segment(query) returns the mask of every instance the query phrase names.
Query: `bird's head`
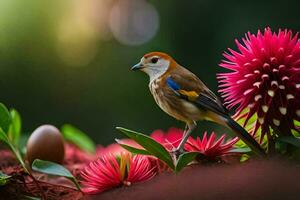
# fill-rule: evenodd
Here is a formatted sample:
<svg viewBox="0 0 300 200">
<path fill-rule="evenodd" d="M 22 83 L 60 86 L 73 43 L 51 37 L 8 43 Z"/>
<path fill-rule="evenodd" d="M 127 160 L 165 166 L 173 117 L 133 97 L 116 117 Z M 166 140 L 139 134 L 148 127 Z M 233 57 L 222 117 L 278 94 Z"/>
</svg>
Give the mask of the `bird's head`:
<svg viewBox="0 0 300 200">
<path fill-rule="evenodd" d="M 146 54 L 141 58 L 140 62 L 132 67 L 131 69 L 135 71 L 138 70 L 142 71 L 149 75 L 150 79 L 150 81 L 155 79 L 161 76 L 166 73 L 169 69 L 176 68 L 177 64 L 174 59 L 170 56 L 164 53 L 158 52 L 153 52 Z"/>
</svg>

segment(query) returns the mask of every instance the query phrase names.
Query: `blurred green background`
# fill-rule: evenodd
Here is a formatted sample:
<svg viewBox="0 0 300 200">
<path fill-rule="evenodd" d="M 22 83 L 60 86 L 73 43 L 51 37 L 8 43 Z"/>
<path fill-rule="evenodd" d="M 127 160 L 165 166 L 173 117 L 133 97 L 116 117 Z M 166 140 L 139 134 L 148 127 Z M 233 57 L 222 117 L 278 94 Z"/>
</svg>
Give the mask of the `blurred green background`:
<svg viewBox="0 0 300 200">
<path fill-rule="evenodd" d="M 130 67 L 139 61 L 143 54 L 152 51 L 164 51 L 173 56 L 179 63 L 188 68 L 200 77 L 213 91 L 217 91 L 216 73 L 224 70 L 218 67 L 222 54 L 228 47 L 235 48 L 234 39 L 243 37 L 246 31 L 254 32 L 269 25 L 274 30 L 281 28 L 289 28 L 295 31 L 300 31 L 299 1 L 257 1 L 177 0 L 152 1 L 140 0 L 57 0 L 46 1 L 31 0 L 0 0 L 0 81 L 1 101 L 8 106 L 16 108 L 21 114 L 24 122 L 23 129 L 30 132 L 40 125 L 45 123 L 60 126 L 65 123 L 71 123 L 90 135 L 98 143 L 106 144 L 112 142 L 114 138 L 120 136 L 113 127 L 121 126 L 147 133 L 151 133 L 154 129 L 162 129 L 166 130 L 170 127 L 184 127 L 183 123 L 177 121 L 162 112 L 155 103 L 148 89 L 148 78 L 145 74 L 130 72 Z M 198 129 L 194 134 L 199 134 L 206 130 L 216 130 L 221 133 L 230 131 L 208 122 L 200 122 Z"/>
</svg>

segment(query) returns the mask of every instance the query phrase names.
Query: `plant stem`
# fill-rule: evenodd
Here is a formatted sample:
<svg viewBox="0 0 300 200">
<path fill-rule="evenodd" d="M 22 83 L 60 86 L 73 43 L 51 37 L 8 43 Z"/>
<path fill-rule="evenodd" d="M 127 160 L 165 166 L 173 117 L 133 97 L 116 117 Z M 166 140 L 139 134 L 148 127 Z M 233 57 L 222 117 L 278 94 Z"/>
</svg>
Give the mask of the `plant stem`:
<svg viewBox="0 0 300 200">
<path fill-rule="evenodd" d="M 40 191 L 42 199 L 46 199 L 46 197 L 42 189 L 35 178 L 31 173 L 30 170 L 28 170 L 24 161 L 20 154 L 19 150 L 8 140 L 8 143 L 7 143 L 17 158 L 17 159 L 20 163 L 26 173 L 31 177 L 33 181 L 36 185 L 37 187 Z"/>
<path fill-rule="evenodd" d="M 36 179 L 35 178 L 31 173 L 28 173 L 30 177 L 31 177 L 33 181 L 36 185 L 37 187 L 40 191 L 40 192 L 42 199 L 45 199 L 46 200 L 46 196 L 43 190 Z"/>
<path fill-rule="evenodd" d="M 287 124 L 288 123 L 284 123 L 285 121 L 282 123 L 281 123 L 279 127 L 275 128 L 274 129 L 274 133 L 278 136 L 283 136 L 294 137 L 291 131 L 291 130 Z M 290 144 L 286 143 L 286 153 L 287 155 L 291 155 L 293 150 L 293 146 Z"/>
<path fill-rule="evenodd" d="M 272 136 L 271 135 L 270 131 L 267 132 L 268 147 L 268 154 L 270 155 L 274 155 L 276 153 L 275 150 L 275 142 Z"/>
</svg>

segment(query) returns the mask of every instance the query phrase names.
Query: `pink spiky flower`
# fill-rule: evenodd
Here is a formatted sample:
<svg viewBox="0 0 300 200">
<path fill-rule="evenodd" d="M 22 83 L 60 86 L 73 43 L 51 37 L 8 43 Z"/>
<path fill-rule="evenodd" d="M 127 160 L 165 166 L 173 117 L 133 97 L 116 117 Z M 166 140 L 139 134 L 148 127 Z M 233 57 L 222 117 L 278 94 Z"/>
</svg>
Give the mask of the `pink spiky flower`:
<svg viewBox="0 0 300 200">
<path fill-rule="evenodd" d="M 164 131 L 160 130 L 155 130 L 150 136 L 157 142 L 163 145 L 168 151 L 172 151 L 173 149 L 178 147 L 181 141 L 183 136 L 183 132 L 181 129 L 175 128 L 171 128 L 165 133 Z"/>
<path fill-rule="evenodd" d="M 202 138 L 198 137 L 195 139 L 191 138 L 190 137 L 185 146 L 185 150 L 190 152 L 197 151 L 201 152 L 204 156 L 210 159 L 214 159 L 220 157 L 230 154 L 230 150 L 232 150 L 234 145 L 239 139 L 236 137 L 226 142 L 225 141 L 225 134 L 223 134 L 217 141 L 216 138 L 217 138 L 215 133 L 213 131 L 208 138 L 207 133 L 208 132 L 205 132 Z"/>
<path fill-rule="evenodd" d="M 107 190 L 118 187 L 123 186 L 129 186 L 135 183 L 146 181 L 154 177 L 156 173 L 156 167 L 152 165 L 151 161 L 146 156 L 138 155 L 133 155 L 129 153 L 122 153 L 117 157 L 111 154 L 109 155 L 105 155 L 97 160 L 90 163 L 82 170 L 81 175 L 83 179 L 82 186 L 83 184 L 83 191 L 88 194 L 93 194 L 100 193 Z"/>
<path fill-rule="evenodd" d="M 222 95 L 225 99 L 225 103 L 229 109 L 237 106 L 237 112 L 235 116 L 240 119 L 244 119 L 244 126 L 247 124 L 249 119 L 255 114 L 257 114 L 257 120 L 252 126 L 251 132 L 253 136 L 261 127 L 261 141 L 266 133 L 270 136 L 270 127 L 279 134 L 291 135 L 291 129 L 300 130 L 294 123 L 294 120 L 299 121 L 300 117 L 300 43 L 297 32 L 294 36 L 290 30 L 279 30 L 278 33 L 272 33 L 271 28 L 266 28 L 263 33 L 258 31 L 257 36 L 248 32 L 243 40 L 243 44 L 236 40 L 236 45 L 240 51 L 229 50 L 230 53 L 223 54 L 226 59 L 219 65 L 234 72 L 222 73 L 218 75 Z M 248 108 L 248 112 L 241 112 L 246 110 Z"/>
<path fill-rule="evenodd" d="M 126 153 L 127 151 L 127 153 L 129 152 L 117 143 L 112 143 L 105 147 L 97 148 L 96 154 L 98 155 L 96 156 L 102 157 L 104 155 L 111 154 L 115 156 L 117 156 L 124 152 Z M 118 141 L 123 144 L 124 144 L 137 148 L 141 149 L 142 147 L 133 140 L 131 139 L 122 139 Z"/>
</svg>

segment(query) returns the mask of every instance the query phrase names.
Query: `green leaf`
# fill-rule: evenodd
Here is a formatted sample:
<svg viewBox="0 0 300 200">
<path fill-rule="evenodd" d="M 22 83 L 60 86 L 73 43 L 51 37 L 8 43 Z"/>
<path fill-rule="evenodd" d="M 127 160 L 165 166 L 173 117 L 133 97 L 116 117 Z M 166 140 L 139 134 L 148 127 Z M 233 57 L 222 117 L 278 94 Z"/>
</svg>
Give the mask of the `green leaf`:
<svg viewBox="0 0 300 200">
<path fill-rule="evenodd" d="M 4 104 L 0 103 L 0 126 L 5 133 L 7 133 L 10 125 L 11 123 L 11 116 L 8 110 Z"/>
<path fill-rule="evenodd" d="M 0 127 L 0 140 L 1 140 L 6 144 L 8 145 L 15 155 L 17 159 L 20 163 L 26 172 L 29 173 L 29 172 L 20 153 L 16 147 L 12 144 L 8 137 Z"/>
<path fill-rule="evenodd" d="M 0 140 L 4 142 L 4 143 L 8 145 L 9 143 L 9 139 L 6 134 L 5 134 L 1 128 L 0 129 Z"/>
<path fill-rule="evenodd" d="M 11 122 L 8 133 L 8 136 L 14 145 L 16 146 L 18 145 L 21 133 L 21 118 L 19 113 L 14 109 L 13 108 L 10 112 L 11 118 Z"/>
<path fill-rule="evenodd" d="M 237 143 L 234 144 L 234 147 L 239 148 L 246 148 L 247 146 L 242 140 L 238 140 Z"/>
<path fill-rule="evenodd" d="M 300 148 L 300 139 L 292 136 L 281 136 L 283 137 L 278 137 L 277 140 L 282 142 L 290 144 L 298 148 Z"/>
<path fill-rule="evenodd" d="M 29 172 L 19 151 L 14 144 L 10 139 L 6 133 L 8 132 L 12 119 L 11 115 L 8 110 L 5 106 L 4 104 L 0 103 L 0 140 L 4 142 L 5 144 L 9 146 L 12 151 L 15 155 L 17 159 L 20 163 L 26 172 L 29 174 Z"/>
<path fill-rule="evenodd" d="M 74 144 L 83 150 L 93 153 L 95 152 L 96 148 L 94 142 L 84 133 L 80 130 L 69 124 L 66 124 L 62 126 L 61 131 L 65 139 Z"/>
<path fill-rule="evenodd" d="M 191 162 L 194 160 L 195 160 L 196 157 L 202 153 L 198 152 L 187 152 L 182 154 L 181 154 L 178 159 L 177 162 L 175 169 L 176 174 L 177 173 L 179 172 L 186 166 Z"/>
<path fill-rule="evenodd" d="M 250 156 L 247 154 L 243 154 L 240 159 L 240 162 L 247 162 L 245 161 L 249 160 Z"/>
<path fill-rule="evenodd" d="M 120 140 L 119 139 L 115 139 L 116 142 L 125 149 L 134 154 L 150 155 L 151 155 L 151 153 L 143 149 L 139 149 L 125 144 Z"/>
<path fill-rule="evenodd" d="M 244 125 L 245 130 L 249 131 L 254 125 L 257 120 L 257 114 L 253 114 L 250 118 L 245 126 Z M 245 114 L 250 112 L 249 108 L 244 108 L 246 109 L 243 109 L 239 116 L 241 116 Z M 241 118 L 238 120 L 236 121 L 242 126 L 243 126 L 246 118 L 244 117 L 245 118 Z"/>
<path fill-rule="evenodd" d="M 297 130 L 292 129 L 292 134 L 296 137 L 300 137 L 300 132 Z M 293 120 L 295 127 L 300 127 L 300 121 L 296 120 Z"/>
<path fill-rule="evenodd" d="M 21 154 L 24 155 L 26 155 L 26 148 L 27 142 L 29 138 L 31 133 L 22 132 L 21 136 L 20 137 L 18 145 L 18 149 L 19 149 Z"/>
<path fill-rule="evenodd" d="M 70 172 L 70 171 L 61 165 L 50 161 L 46 161 L 38 159 L 37 160 L 36 158 L 32 164 L 32 169 L 36 171 L 51 175 L 60 176 L 64 177 L 72 181 L 76 186 L 79 191 L 80 189 L 80 188 L 79 184 L 76 179 Z"/>
<path fill-rule="evenodd" d="M 247 153 L 253 151 L 248 147 L 244 147 L 246 148 L 235 148 L 229 151 L 231 153 Z"/>
<path fill-rule="evenodd" d="M 0 186 L 6 185 L 9 181 L 11 177 L 12 176 L 9 176 L 5 174 L 0 171 Z"/>
<path fill-rule="evenodd" d="M 120 131 L 125 136 L 132 139 L 143 147 L 147 151 L 152 155 L 158 158 L 163 161 L 172 169 L 176 168 L 174 166 L 173 160 L 168 151 L 159 143 L 155 141 L 155 140 L 148 136 L 131 130 L 119 127 L 115 128 Z"/>
</svg>

